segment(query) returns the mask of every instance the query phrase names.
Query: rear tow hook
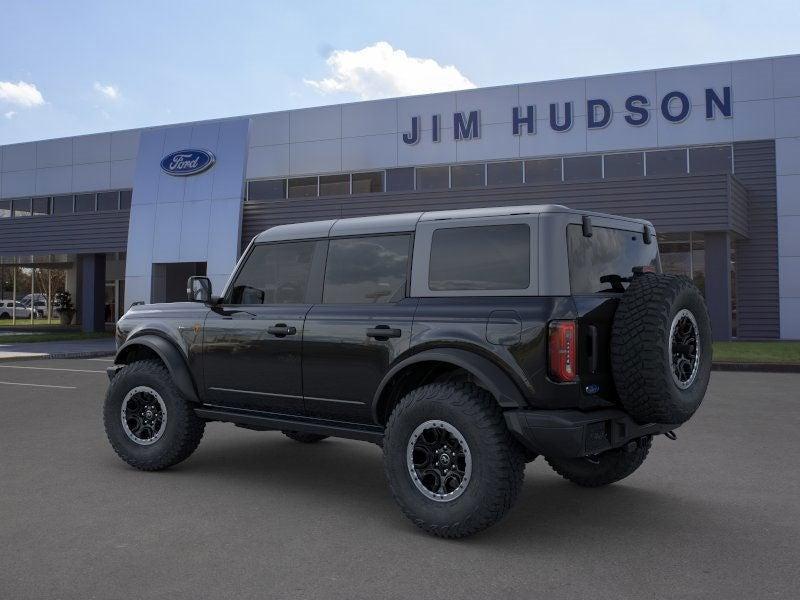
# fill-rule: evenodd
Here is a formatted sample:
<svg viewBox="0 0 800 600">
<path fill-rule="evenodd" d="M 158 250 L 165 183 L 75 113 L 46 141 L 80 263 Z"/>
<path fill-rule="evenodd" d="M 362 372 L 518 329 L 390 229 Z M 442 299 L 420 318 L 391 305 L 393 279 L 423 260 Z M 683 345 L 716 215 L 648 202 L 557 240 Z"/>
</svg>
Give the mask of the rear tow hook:
<svg viewBox="0 0 800 600">
<path fill-rule="evenodd" d="M 673 441 L 677 439 L 677 436 L 675 432 L 673 431 L 668 431 L 663 434 L 664 436 Z"/>
</svg>

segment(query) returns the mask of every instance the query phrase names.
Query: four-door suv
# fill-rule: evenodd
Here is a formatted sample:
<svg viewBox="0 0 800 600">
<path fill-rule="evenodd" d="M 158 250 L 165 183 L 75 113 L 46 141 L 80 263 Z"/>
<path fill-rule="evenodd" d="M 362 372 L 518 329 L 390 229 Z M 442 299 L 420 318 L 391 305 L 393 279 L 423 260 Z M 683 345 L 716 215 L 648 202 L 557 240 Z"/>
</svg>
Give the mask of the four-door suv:
<svg viewBox="0 0 800 600">
<path fill-rule="evenodd" d="M 118 349 L 103 412 L 110 444 L 123 460 L 141 470 L 161 470 L 184 460 L 197 448 L 207 421 L 222 421 L 257 430 L 279 430 L 298 442 L 313 443 L 333 435 L 381 444 L 389 486 L 402 511 L 420 528 L 443 537 L 463 537 L 494 524 L 510 509 L 521 489 L 525 463 L 540 455 L 562 476 L 582 486 L 602 486 L 629 476 L 643 463 L 655 434 L 669 434 L 697 410 L 707 387 L 711 365 L 711 332 L 703 297 L 687 278 L 661 274 L 655 231 L 648 222 L 549 205 L 432 212 L 325 221 L 278 226 L 261 233 L 248 246 L 220 297 L 213 295 L 208 278 L 189 278 L 187 303 L 134 306 L 117 324 Z"/>
</svg>

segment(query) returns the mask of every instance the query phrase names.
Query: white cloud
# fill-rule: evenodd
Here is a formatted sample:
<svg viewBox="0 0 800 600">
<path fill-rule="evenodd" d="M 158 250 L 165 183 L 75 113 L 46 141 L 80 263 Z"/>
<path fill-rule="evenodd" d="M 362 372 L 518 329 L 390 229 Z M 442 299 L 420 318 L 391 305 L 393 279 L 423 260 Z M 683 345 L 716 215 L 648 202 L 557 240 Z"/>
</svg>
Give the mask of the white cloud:
<svg viewBox="0 0 800 600">
<path fill-rule="evenodd" d="M 303 79 L 306 84 L 325 94 L 341 92 L 351 92 L 363 99 L 367 99 L 448 91 L 477 87 L 453 65 L 441 65 L 435 59 L 410 57 L 405 51 L 393 48 L 388 42 L 381 41 L 357 51 L 343 50 L 334 50 L 326 60 L 331 76 L 318 80 Z"/>
<path fill-rule="evenodd" d="M 16 111 L 10 110 L 12 111 L 5 112 L 4 115 L 5 118 L 10 120 L 11 119 L 17 114 Z"/>
<path fill-rule="evenodd" d="M 0 100 L 5 102 L 23 107 L 31 107 L 44 104 L 44 100 L 42 95 L 36 87 L 36 85 L 22 81 L 15 83 L 8 81 L 0 81 Z"/>
<path fill-rule="evenodd" d="M 106 98 L 112 100 L 117 100 L 122 97 L 118 87 L 111 84 L 104 85 L 99 82 L 95 82 L 93 86 L 94 90 L 102 95 Z"/>
</svg>

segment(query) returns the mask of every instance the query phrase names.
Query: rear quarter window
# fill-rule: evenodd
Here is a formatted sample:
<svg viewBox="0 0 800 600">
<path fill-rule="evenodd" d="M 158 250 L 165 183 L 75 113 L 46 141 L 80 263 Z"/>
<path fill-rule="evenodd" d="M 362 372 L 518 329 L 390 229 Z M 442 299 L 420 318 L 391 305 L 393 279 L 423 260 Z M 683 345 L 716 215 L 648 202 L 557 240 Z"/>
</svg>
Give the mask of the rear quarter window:
<svg viewBox="0 0 800 600">
<path fill-rule="evenodd" d="M 651 266 L 660 272 L 660 263 L 657 244 L 654 236 L 650 244 L 645 244 L 643 233 L 593 226 L 591 238 L 584 236 L 582 225 L 572 224 L 567 226 L 567 238 L 570 286 L 572 294 L 608 293 L 614 291 L 610 283 L 601 281 L 601 276 L 616 275 L 623 278 L 631 277 L 633 268 L 639 266 Z"/>
<path fill-rule="evenodd" d="M 529 288 L 531 258 L 530 227 L 526 224 L 509 224 L 505 225 L 473 226 L 437 229 L 432 236 L 429 272 L 429 290 L 436 291 L 479 290 L 521 290 Z"/>
</svg>

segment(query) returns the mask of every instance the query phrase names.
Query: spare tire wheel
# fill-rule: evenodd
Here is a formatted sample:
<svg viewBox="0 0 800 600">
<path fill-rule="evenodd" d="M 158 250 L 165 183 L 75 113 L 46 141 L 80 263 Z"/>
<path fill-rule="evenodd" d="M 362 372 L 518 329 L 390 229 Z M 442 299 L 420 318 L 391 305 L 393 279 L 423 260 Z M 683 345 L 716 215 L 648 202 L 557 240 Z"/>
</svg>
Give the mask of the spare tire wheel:
<svg viewBox="0 0 800 600">
<path fill-rule="evenodd" d="M 712 358 L 712 342 L 710 322 L 705 302 L 698 288 L 686 277 L 666 274 L 644 273 L 635 276 L 620 300 L 613 322 L 611 345 L 612 368 L 614 380 L 622 407 L 639 423 L 681 424 L 690 418 L 702 402 L 709 381 Z"/>
</svg>

